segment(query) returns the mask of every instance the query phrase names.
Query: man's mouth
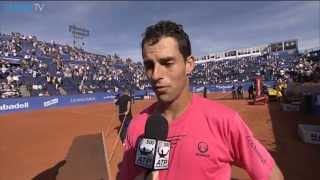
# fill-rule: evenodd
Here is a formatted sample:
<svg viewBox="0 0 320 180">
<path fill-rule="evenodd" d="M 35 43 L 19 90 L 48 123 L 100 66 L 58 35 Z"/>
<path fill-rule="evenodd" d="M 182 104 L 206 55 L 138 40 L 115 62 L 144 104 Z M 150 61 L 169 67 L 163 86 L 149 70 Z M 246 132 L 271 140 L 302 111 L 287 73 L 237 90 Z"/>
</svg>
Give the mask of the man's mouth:
<svg viewBox="0 0 320 180">
<path fill-rule="evenodd" d="M 166 86 L 155 86 L 155 88 L 154 88 L 156 92 L 161 93 L 165 92 L 168 87 Z"/>
</svg>

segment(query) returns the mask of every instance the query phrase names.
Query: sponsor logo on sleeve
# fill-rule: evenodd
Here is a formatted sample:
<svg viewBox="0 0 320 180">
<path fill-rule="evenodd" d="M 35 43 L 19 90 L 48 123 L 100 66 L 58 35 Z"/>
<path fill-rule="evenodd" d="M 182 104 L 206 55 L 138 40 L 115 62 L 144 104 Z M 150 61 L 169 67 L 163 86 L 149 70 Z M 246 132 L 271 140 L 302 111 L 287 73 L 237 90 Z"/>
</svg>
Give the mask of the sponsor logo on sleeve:
<svg viewBox="0 0 320 180">
<path fill-rule="evenodd" d="M 265 164 L 267 161 L 267 159 L 261 154 L 256 145 L 256 144 L 251 136 L 246 136 L 247 143 L 249 144 L 249 145 L 259 158 L 261 160 L 262 164 Z"/>
</svg>

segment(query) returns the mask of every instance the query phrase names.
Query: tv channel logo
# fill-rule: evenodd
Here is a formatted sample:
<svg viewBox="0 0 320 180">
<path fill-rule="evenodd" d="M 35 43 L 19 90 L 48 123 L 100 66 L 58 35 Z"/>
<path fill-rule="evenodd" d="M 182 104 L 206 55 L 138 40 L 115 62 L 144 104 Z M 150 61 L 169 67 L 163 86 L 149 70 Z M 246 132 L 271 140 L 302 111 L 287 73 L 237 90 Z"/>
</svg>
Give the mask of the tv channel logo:
<svg viewBox="0 0 320 180">
<path fill-rule="evenodd" d="M 0 11 L 11 13 L 30 13 L 35 12 L 39 13 L 44 11 L 45 5 L 42 3 L 37 2 L 37 3 L 18 2 L 17 2 L 9 2 L 0 5 Z"/>
</svg>

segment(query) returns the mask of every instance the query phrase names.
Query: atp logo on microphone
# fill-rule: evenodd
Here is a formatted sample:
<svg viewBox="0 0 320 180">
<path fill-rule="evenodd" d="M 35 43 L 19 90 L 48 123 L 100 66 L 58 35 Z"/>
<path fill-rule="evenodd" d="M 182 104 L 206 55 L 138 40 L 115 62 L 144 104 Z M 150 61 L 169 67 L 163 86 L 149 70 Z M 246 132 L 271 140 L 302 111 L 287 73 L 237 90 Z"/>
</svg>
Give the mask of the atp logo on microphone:
<svg viewBox="0 0 320 180">
<path fill-rule="evenodd" d="M 169 152 L 169 147 L 162 147 L 157 149 L 159 150 L 157 151 L 161 159 L 162 158 L 163 158 L 167 156 Z"/>
<path fill-rule="evenodd" d="M 169 159 L 170 146 L 170 142 L 168 141 L 157 140 L 155 139 L 142 138 L 139 143 L 137 148 L 135 164 L 141 167 L 142 167 L 153 170 L 159 170 L 168 169 Z"/>
<path fill-rule="evenodd" d="M 159 170 L 164 169 L 168 169 L 169 159 L 170 146 L 170 142 L 168 141 L 163 141 L 159 140 L 157 143 L 157 150 L 155 158 L 155 165 L 154 169 Z"/>
</svg>

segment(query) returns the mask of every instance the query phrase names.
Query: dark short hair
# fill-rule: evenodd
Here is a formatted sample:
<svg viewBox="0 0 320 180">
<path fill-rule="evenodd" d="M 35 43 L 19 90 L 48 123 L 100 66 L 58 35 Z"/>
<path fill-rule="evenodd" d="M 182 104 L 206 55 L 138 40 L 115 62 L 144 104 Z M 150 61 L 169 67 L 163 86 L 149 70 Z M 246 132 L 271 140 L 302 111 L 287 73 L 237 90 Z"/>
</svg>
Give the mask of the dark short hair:
<svg viewBox="0 0 320 180">
<path fill-rule="evenodd" d="M 166 37 L 171 37 L 177 40 L 180 52 L 183 56 L 185 60 L 191 55 L 191 45 L 188 34 L 183 30 L 183 26 L 174 22 L 170 21 L 159 21 L 157 24 L 151 25 L 146 28 L 145 33 L 142 34 L 143 38 L 141 44 L 142 51 L 143 53 L 143 48 L 145 43 L 150 43 L 150 45 L 153 45 L 157 43 L 161 38 Z"/>
</svg>

